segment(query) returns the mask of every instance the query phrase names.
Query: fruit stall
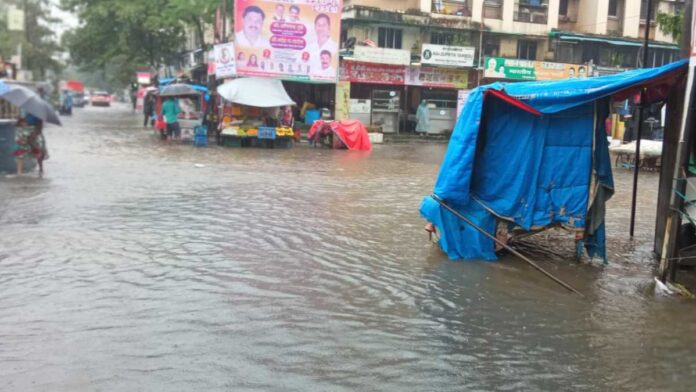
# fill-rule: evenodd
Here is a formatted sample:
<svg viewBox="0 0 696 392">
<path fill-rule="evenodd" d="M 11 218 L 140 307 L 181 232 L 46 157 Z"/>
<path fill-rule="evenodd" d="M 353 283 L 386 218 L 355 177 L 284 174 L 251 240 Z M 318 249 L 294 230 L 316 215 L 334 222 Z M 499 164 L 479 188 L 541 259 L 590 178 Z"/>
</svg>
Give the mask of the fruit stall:
<svg viewBox="0 0 696 392">
<path fill-rule="evenodd" d="M 280 107 L 291 106 L 295 104 L 287 94 L 279 80 L 255 78 L 246 78 L 233 80 L 218 86 L 218 93 L 223 99 L 220 106 L 219 145 L 231 147 L 290 148 L 296 135 L 291 127 L 275 126 L 275 120 Z"/>
</svg>

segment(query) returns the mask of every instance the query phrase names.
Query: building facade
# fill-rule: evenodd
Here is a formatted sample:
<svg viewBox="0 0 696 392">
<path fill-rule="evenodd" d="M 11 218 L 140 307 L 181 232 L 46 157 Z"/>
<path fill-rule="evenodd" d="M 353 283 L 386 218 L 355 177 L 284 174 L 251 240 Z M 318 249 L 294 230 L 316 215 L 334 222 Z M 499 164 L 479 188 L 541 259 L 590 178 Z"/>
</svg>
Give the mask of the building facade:
<svg viewBox="0 0 696 392">
<path fill-rule="evenodd" d="M 646 29 L 647 0 L 345 0 L 342 21 L 342 62 L 339 83 L 350 83 L 346 113 L 370 123 L 380 123 L 385 131 L 413 131 L 417 122 L 415 116 L 419 103 L 424 99 L 435 102 L 432 113 L 436 118 L 441 112 L 450 117 L 460 95 L 459 91 L 496 80 L 536 80 L 594 76 L 618 72 L 642 66 L 642 40 Z M 677 60 L 680 53 L 674 39 L 660 30 L 654 21 L 659 12 L 673 14 L 683 10 L 684 1 L 654 0 L 649 30 L 650 41 L 648 66 L 658 66 Z M 473 49 L 473 62 L 456 64 L 428 64 L 424 56 L 434 44 L 439 49 L 445 47 L 466 48 L 468 54 Z M 451 123 L 442 125 L 443 129 L 451 129 Z M 413 75 L 418 75 L 420 80 L 412 80 Z M 372 106 L 368 117 L 368 106 Z"/>
</svg>

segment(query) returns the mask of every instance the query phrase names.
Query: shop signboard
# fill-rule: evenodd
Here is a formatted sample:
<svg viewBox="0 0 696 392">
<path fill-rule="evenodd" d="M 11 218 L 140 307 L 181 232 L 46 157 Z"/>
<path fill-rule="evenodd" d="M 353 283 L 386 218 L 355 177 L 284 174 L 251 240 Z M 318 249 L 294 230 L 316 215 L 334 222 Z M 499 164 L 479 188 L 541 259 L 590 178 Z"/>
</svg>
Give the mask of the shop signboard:
<svg viewBox="0 0 696 392">
<path fill-rule="evenodd" d="M 471 47 L 451 46 L 431 44 L 423 44 L 421 52 L 421 63 L 426 64 L 439 65 L 457 67 L 474 67 L 475 48 Z"/>
<path fill-rule="evenodd" d="M 468 85 L 468 70 L 464 69 L 457 69 L 439 68 L 423 66 L 412 66 L 407 68 L 406 85 L 442 88 L 466 88 Z"/>
<path fill-rule="evenodd" d="M 409 65 L 411 60 L 411 53 L 407 50 L 371 47 L 367 46 L 355 46 L 353 54 L 353 60 L 361 62 L 382 64 L 401 65 Z"/>
<path fill-rule="evenodd" d="M 25 15 L 24 10 L 13 5 L 10 5 L 7 10 L 7 27 L 9 31 L 24 31 L 25 21 Z"/>
<path fill-rule="evenodd" d="M 406 67 L 399 65 L 364 63 L 353 62 L 345 61 L 342 66 L 340 80 L 356 83 L 384 84 L 389 85 L 405 85 L 405 71 Z"/>
<path fill-rule="evenodd" d="M 338 56 L 342 0 L 296 0 L 292 2 L 283 2 L 267 0 L 235 0 L 234 33 L 236 67 L 238 75 L 270 77 L 288 80 L 330 82 L 336 82 L 339 60 Z"/>
<path fill-rule="evenodd" d="M 484 78 L 521 80 L 554 80 L 578 78 L 586 78 L 589 74 L 587 65 L 581 65 L 527 60 L 486 57 L 484 61 Z"/>
<path fill-rule="evenodd" d="M 152 83 L 152 77 L 151 73 L 147 72 L 137 72 L 136 75 L 137 83 L 143 85 L 148 85 Z"/>
<path fill-rule="evenodd" d="M 226 43 L 224 44 L 219 44 L 214 46 L 215 68 L 215 74 L 217 79 L 222 79 L 232 77 L 236 75 L 235 47 L 233 43 Z"/>
</svg>

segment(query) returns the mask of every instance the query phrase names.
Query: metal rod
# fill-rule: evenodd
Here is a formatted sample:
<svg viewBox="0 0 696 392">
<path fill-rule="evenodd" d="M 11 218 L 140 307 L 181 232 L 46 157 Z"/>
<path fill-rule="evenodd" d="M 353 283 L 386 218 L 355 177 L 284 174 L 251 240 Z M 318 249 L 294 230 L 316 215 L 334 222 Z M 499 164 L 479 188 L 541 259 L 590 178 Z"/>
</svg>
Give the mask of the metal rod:
<svg viewBox="0 0 696 392">
<path fill-rule="evenodd" d="M 564 282 L 550 273 L 534 262 L 494 236 L 484 230 L 470 220 L 448 205 L 438 196 L 432 193 L 431 197 L 442 206 L 457 217 L 507 250 L 530 265 L 534 268 L 558 284 L 570 291 L 575 293 L 583 298 L 587 297 L 569 284 Z"/>
<path fill-rule="evenodd" d="M 640 104 L 638 118 L 639 125 L 638 128 L 638 133 L 636 141 L 636 145 L 634 165 L 633 185 L 632 194 L 630 224 L 630 234 L 631 240 L 634 236 L 636 207 L 637 201 L 637 193 L 638 177 L 640 165 L 640 150 L 644 108 L 643 105 L 645 98 L 644 89 L 641 89 Z"/>
<path fill-rule="evenodd" d="M 643 123 L 643 113 L 646 107 L 645 102 L 645 89 L 641 88 L 641 96 L 638 121 L 638 129 L 636 141 L 636 146 L 633 184 L 631 210 L 630 223 L 630 236 L 632 240 L 634 236 L 637 191 L 638 176 L 640 163 L 640 146 L 642 137 Z M 643 46 L 643 55 L 642 68 L 647 68 L 648 60 L 649 38 L 652 10 L 652 0 L 648 0 L 647 5 L 647 12 L 645 26 L 645 30 Z"/>
</svg>

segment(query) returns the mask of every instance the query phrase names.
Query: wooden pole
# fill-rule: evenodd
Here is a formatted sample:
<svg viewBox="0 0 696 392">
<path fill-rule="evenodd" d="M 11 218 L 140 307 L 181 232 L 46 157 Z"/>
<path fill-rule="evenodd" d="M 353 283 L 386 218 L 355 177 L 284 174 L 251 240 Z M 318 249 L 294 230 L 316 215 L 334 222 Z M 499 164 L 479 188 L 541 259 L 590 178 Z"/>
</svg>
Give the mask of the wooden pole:
<svg viewBox="0 0 696 392">
<path fill-rule="evenodd" d="M 587 297 L 569 284 L 564 282 L 550 273 L 534 262 L 494 236 L 484 230 L 470 220 L 448 205 L 438 196 L 432 193 L 431 197 L 443 207 L 460 219 L 490 239 L 530 265 L 534 268 L 558 284 L 570 291 L 571 291 L 585 299 Z"/>
</svg>

